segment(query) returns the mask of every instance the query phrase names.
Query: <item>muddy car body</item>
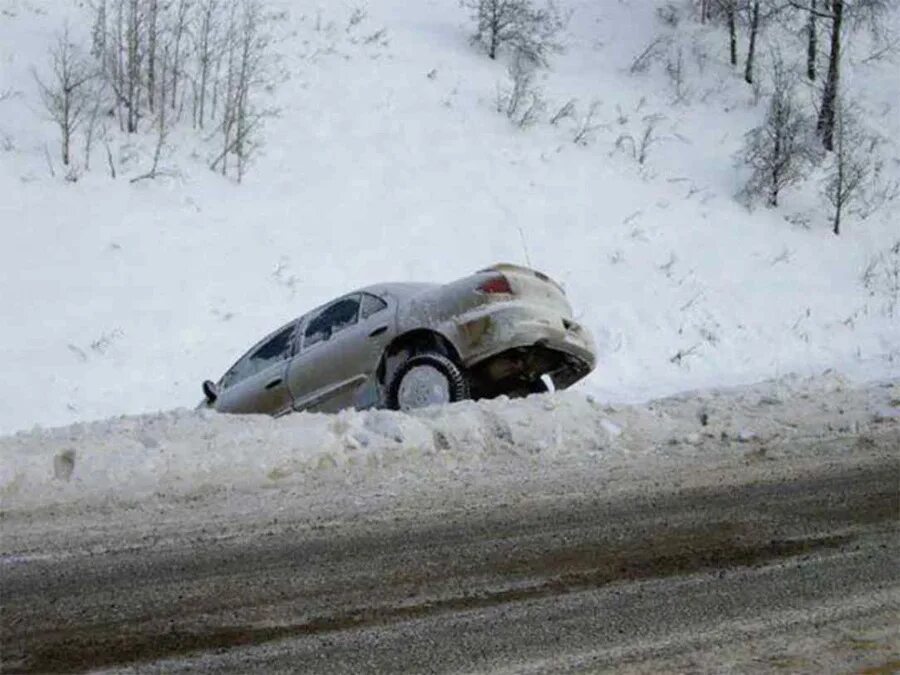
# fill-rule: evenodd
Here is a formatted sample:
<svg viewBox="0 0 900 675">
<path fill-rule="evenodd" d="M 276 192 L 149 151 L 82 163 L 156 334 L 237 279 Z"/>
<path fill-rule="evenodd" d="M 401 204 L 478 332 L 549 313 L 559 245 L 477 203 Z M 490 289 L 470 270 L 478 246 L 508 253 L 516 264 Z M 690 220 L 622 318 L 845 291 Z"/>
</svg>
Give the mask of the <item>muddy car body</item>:
<svg viewBox="0 0 900 675">
<path fill-rule="evenodd" d="M 555 389 L 564 389 L 591 372 L 595 362 L 593 341 L 588 331 L 576 322 L 562 288 L 544 274 L 518 265 L 497 265 L 448 284 L 378 284 L 344 295 L 279 328 L 254 346 L 216 383 L 204 382 L 205 401 L 201 405 L 226 413 L 264 413 L 276 416 L 299 410 L 331 412 L 346 408 L 386 407 L 400 409 L 450 402 L 470 397 L 521 396 L 545 390 L 543 376 L 549 376 Z"/>
</svg>

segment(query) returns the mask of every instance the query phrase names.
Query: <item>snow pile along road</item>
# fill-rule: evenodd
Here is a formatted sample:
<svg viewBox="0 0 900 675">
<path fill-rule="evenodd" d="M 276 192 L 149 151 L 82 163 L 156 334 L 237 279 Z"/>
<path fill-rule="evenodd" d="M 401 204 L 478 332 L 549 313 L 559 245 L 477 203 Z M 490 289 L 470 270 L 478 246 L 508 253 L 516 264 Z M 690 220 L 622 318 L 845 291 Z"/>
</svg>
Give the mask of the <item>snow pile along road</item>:
<svg viewBox="0 0 900 675">
<path fill-rule="evenodd" d="M 282 418 L 224 416 L 204 411 L 184 410 L 27 432 L 0 438 L 0 497 L 4 511 L 43 506 L 111 501 L 121 505 L 148 498 L 165 500 L 295 486 L 304 494 L 333 492 L 348 481 L 374 480 L 387 489 L 398 487 L 426 490 L 430 482 L 453 476 L 488 481 L 510 476 L 551 472 L 554 466 L 574 461 L 647 462 L 666 455 L 712 452 L 758 453 L 790 452 L 792 439 L 834 439 L 892 434 L 900 448 L 900 380 L 857 387 L 832 374 L 813 379 L 787 378 L 746 388 L 702 394 L 686 394 L 637 406 L 608 406 L 572 392 L 530 397 L 524 400 L 468 402 L 406 414 L 384 411 L 347 411 L 338 415 L 298 414 Z"/>
</svg>

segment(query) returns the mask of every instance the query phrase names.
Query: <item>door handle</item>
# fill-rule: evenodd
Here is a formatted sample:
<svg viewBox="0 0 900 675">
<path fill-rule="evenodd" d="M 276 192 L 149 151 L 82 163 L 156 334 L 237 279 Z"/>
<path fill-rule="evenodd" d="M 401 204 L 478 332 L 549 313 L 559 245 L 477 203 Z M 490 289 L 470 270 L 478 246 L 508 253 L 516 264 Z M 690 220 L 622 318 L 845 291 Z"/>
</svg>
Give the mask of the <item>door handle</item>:
<svg viewBox="0 0 900 675">
<path fill-rule="evenodd" d="M 372 338 L 382 334 L 386 332 L 388 328 L 387 326 L 382 326 L 373 330 L 369 335 L 370 338 Z"/>
<path fill-rule="evenodd" d="M 282 384 L 283 380 L 282 378 L 278 378 L 274 380 L 265 385 L 265 390 L 270 390 Z"/>
</svg>

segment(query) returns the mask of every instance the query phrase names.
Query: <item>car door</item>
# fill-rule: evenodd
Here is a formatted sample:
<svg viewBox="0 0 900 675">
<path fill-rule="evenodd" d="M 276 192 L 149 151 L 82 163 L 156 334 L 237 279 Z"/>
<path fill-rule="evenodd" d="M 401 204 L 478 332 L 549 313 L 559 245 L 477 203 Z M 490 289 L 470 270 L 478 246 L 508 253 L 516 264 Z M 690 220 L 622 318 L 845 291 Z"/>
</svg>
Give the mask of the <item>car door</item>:
<svg viewBox="0 0 900 675">
<path fill-rule="evenodd" d="M 215 406 L 218 411 L 228 413 L 257 413 L 277 416 L 291 411 L 293 402 L 286 375 L 295 344 L 295 335 L 298 325 L 298 321 L 293 321 L 261 341 L 230 369 L 220 383 L 220 390 Z"/>
<path fill-rule="evenodd" d="M 376 402 L 372 378 L 385 348 L 396 332 L 396 305 L 391 299 L 368 293 L 358 293 L 340 299 L 311 314 L 302 333 L 301 350 L 299 356 L 293 359 L 288 374 L 288 382 L 295 408 L 324 412 L 332 412 L 349 407 L 369 407 Z"/>
</svg>

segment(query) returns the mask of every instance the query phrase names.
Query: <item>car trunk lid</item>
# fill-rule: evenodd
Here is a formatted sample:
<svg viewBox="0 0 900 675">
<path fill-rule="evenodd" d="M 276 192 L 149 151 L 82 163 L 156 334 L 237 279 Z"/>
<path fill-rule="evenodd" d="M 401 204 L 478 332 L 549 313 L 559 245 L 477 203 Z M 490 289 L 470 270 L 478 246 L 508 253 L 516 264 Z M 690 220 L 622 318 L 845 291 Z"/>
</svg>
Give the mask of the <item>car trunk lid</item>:
<svg viewBox="0 0 900 675">
<path fill-rule="evenodd" d="M 479 287 L 482 292 L 508 298 L 512 297 L 520 301 L 544 306 L 559 313 L 561 317 L 569 321 L 572 317 L 572 310 L 561 285 L 543 273 L 520 265 L 500 263 L 479 271 L 479 276 L 484 276 L 485 280 Z M 504 285 L 501 280 L 506 280 Z"/>
</svg>

